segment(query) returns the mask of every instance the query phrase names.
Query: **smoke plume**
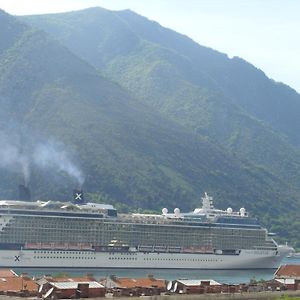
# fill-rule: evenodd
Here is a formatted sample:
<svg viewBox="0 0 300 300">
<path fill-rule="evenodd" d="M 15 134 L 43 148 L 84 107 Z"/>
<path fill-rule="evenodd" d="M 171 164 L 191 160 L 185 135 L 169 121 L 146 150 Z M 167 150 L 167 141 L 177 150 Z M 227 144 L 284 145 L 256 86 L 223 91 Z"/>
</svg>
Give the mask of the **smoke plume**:
<svg viewBox="0 0 300 300">
<path fill-rule="evenodd" d="M 46 169 L 52 169 L 65 172 L 71 177 L 73 177 L 78 183 L 81 187 L 84 181 L 83 175 L 79 168 L 70 160 L 69 155 L 64 149 L 62 144 L 52 141 L 40 144 L 37 145 L 33 154 L 33 160 L 36 165 L 41 168 Z"/>
<path fill-rule="evenodd" d="M 34 164 L 37 168 L 45 170 L 64 172 L 77 181 L 78 185 L 81 187 L 84 181 L 84 177 L 81 171 L 70 158 L 70 154 L 65 149 L 64 144 L 52 141 L 40 142 L 35 143 L 35 142 L 26 143 L 26 147 L 19 141 L 23 140 L 17 135 L 10 135 L 0 131 L 0 168 L 4 168 L 10 172 L 12 171 L 23 175 L 25 185 L 28 185 L 30 177 L 30 167 Z"/>
<path fill-rule="evenodd" d="M 11 140 L 4 134 L 0 131 L 0 167 L 11 170 L 17 173 L 21 173 L 23 176 L 25 185 L 28 185 L 29 180 L 30 176 L 30 159 L 23 152 L 20 146 L 16 141 Z"/>
</svg>

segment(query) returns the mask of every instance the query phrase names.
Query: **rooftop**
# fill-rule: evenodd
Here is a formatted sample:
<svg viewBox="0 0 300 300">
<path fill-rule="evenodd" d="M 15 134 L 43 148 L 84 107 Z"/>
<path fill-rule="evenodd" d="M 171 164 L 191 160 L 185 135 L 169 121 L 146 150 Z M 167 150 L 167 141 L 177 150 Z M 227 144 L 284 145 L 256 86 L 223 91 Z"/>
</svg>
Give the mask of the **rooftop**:
<svg viewBox="0 0 300 300">
<path fill-rule="evenodd" d="M 180 279 L 176 280 L 176 281 L 186 286 L 199 286 L 204 282 L 210 282 L 208 283 L 212 286 L 213 285 L 221 285 L 221 284 L 214 280 L 208 279 L 207 280 L 205 279 L 195 280 L 183 279 Z"/>
<path fill-rule="evenodd" d="M 79 282 L 74 281 L 72 282 L 68 281 L 66 282 L 49 282 L 50 285 L 58 289 L 76 289 L 78 288 L 78 284 L 88 284 L 88 285 L 90 289 L 95 288 L 103 288 L 105 287 L 101 284 L 95 281 L 77 281 Z"/>
<path fill-rule="evenodd" d="M 285 285 L 285 284 L 289 285 L 290 284 L 295 284 L 295 279 L 289 278 L 285 279 L 275 279 L 276 281 L 280 283 Z"/>
<path fill-rule="evenodd" d="M 136 278 L 138 279 L 130 278 L 126 278 L 110 277 L 109 279 L 115 283 L 116 287 L 123 288 L 131 288 L 140 287 L 147 288 L 151 288 L 155 287 L 163 289 L 165 288 L 165 280 L 161 279 L 156 279 L 151 276 L 144 278 Z"/>
<path fill-rule="evenodd" d="M 68 276 L 59 277 L 45 276 L 37 280 L 38 285 L 42 285 L 48 282 L 48 283 L 61 282 L 78 282 L 76 283 L 89 282 L 96 281 L 94 277 L 91 275 L 92 276 L 80 277 L 66 277 Z"/>
<path fill-rule="evenodd" d="M 9 269 L 0 269 L 0 278 L 18 277 L 18 276 L 13 270 Z"/>
<path fill-rule="evenodd" d="M 36 291 L 38 290 L 38 286 L 31 278 L 25 277 L 11 277 L 3 278 L 4 277 L 0 278 L 0 290 L 1 292 L 10 291 L 18 292 L 23 290 L 32 291 Z"/>
<path fill-rule="evenodd" d="M 289 278 L 300 279 L 300 265 L 287 265 L 287 264 L 279 267 L 279 268 L 275 273 L 275 277 L 278 278 Z"/>
<path fill-rule="evenodd" d="M 92 276 L 88 276 L 86 277 L 58 277 L 50 278 L 49 281 L 54 282 L 87 282 L 96 281 L 94 277 Z"/>
</svg>

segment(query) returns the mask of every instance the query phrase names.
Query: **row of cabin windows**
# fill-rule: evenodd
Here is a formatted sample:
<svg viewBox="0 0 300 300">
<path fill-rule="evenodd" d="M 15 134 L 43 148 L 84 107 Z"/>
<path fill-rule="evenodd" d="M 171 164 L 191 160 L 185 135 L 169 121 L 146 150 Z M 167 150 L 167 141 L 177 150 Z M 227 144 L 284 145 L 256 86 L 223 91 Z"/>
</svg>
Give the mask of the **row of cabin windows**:
<svg viewBox="0 0 300 300">
<path fill-rule="evenodd" d="M 37 250 L 33 252 L 36 254 L 40 254 L 38 253 L 43 254 L 67 254 L 82 255 L 80 254 L 88 255 L 92 255 L 95 253 L 93 252 L 83 252 L 73 251 L 75 252 L 71 251 L 43 251 L 43 250 L 41 251 Z"/>
<path fill-rule="evenodd" d="M 164 228 L 160 226 L 154 227 L 149 228 L 148 226 L 138 226 L 132 227 L 132 225 L 128 224 L 127 225 L 115 224 L 109 226 L 106 223 L 104 227 L 101 231 L 108 232 L 112 233 L 117 232 L 140 234 L 153 234 L 157 233 L 171 235 L 178 235 L 179 230 L 183 236 L 187 235 L 205 236 L 216 235 L 231 235 L 229 234 L 248 236 L 255 236 L 260 235 L 265 236 L 264 232 L 259 232 L 255 230 L 231 229 L 214 229 L 204 230 L 200 228 L 189 228 L 187 231 L 187 228 Z M 39 223 L 34 222 L 30 222 L 23 220 L 20 222 L 16 221 L 13 227 L 14 227 L 18 224 L 23 225 L 20 227 L 31 227 L 27 224 L 32 224 L 35 230 L 42 229 L 61 229 L 63 228 L 73 230 L 85 230 L 83 229 L 92 230 L 98 230 L 104 224 L 95 224 L 91 222 L 87 223 L 87 222 L 80 224 L 81 222 L 59 221 L 53 222 L 49 223 L 45 222 L 45 219 L 41 219 Z"/>
<path fill-rule="evenodd" d="M 144 258 L 144 261 L 185 261 L 202 262 L 221 262 L 224 260 L 220 259 L 196 259 L 178 258 Z M 125 257 L 109 257 L 109 260 L 137 260 L 137 258 Z"/>
<path fill-rule="evenodd" d="M 123 224 L 113 223 L 107 224 L 99 223 L 95 223 L 95 221 L 79 220 L 74 221 L 70 220 L 45 220 L 45 218 L 41 218 L 38 223 L 40 228 L 50 229 L 63 227 L 71 229 L 98 229 L 102 227 L 106 231 L 116 231 L 114 230 L 120 231 L 124 230 L 126 231 L 130 231 L 134 230 L 136 233 L 141 232 L 141 233 L 150 232 L 155 232 L 171 234 L 172 233 L 177 234 L 179 228 L 174 228 L 159 226 L 150 227 L 146 225 L 134 224 L 136 225 L 128 224 Z M 212 232 L 220 233 L 220 231 L 224 232 L 230 232 L 236 234 L 238 233 L 243 234 L 248 230 L 248 235 L 252 231 L 254 235 L 257 235 L 257 231 L 252 230 L 240 229 L 218 229 L 188 228 L 180 228 L 183 234 L 195 233 L 196 234 L 201 235 Z M 37 219 L 31 221 L 27 219 L 17 220 L 16 219 L 15 224 L 20 223 L 24 226 L 29 227 L 28 224 L 32 224 L 36 229 L 37 225 Z"/>
<path fill-rule="evenodd" d="M 179 258 L 144 258 L 144 260 L 157 261 L 193 261 L 198 262 L 196 261 L 200 262 L 198 261 L 205 262 L 221 262 L 224 260 L 220 259 L 195 259 Z"/>
<path fill-rule="evenodd" d="M 34 256 L 35 259 L 96 259 L 96 257 L 79 257 L 81 256 L 76 257 L 60 256 Z"/>
<path fill-rule="evenodd" d="M 57 235 L 57 232 L 48 232 L 46 236 L 53 236 L 59 238 L 63 236 L 70 237 L 70 235 L 75 237 L 82 236 L 86 237 L 89 236 L 93 238 L 104 239 L 111 239 L 118 238 L 116 239 L 137 240 L 146 240 L 150 239 L 168 241 L 173 241 L 175 242 L 184 240 L 188 241 L 207 241 L 214 240 L 218 241 L 222 240 L 237 241 L 256 241 L 265 242 L 265 236 L 255 235 L 249 235 L 245 234 L 241 237 L 237 235 L 235 239 L 231 236 L 225 234 L 221 235 L 208 236 L 210 235 L 203 236 L 199 235 L 191 234 L 184 235 L 177 233 L 177 236 L 167 236 L 160 234 L 158 235 L 152 232 L 146 232 L 143 234 L 135 234 L 131 232 L 99 232 L 98 231 L 96 235 L 95 232 L 88 231 L 78 231 L 80 232 L 68 231 L 60 232 L 60 236 Z M 34 237 L 41 236 L 45 237 L 43 232 L 37 229 L 34 231 L 30 231 L 19 228 L 15 228 L 2 233 L 1 235 L 9 234 L 15 236 L 25 236 Z"/>
<path fill-rule="evenodd" d="M 220 249 L 227 248 L 234 248 L 239 249 L 255 247 L 262 246 L 270 246 L 269 244 L 265 244 L 264 240 L 255 239 L 251 239 L 235 240 L 225 239 L 215 240 L 211 243 L 203 241 L 182 241 L 179 239 L 174 241 L 157 239 L 152 239 L 148 238 L 148 239 L 135 240 L 132 244 L 129 239 L 120 239 L 125 242 L 129 241 L 128 244 L 130 245 L 143 244 L 147 245 L 166 246 L 192 247 L 196 247 L 204 245 L 211 245 L 211 247 Z M 53 238 L 49 235 L 46 239 L 42 236 L 28 236 L 13 234 L 9 234 L 0 236 L 0 242 L 26 242 L 29 240 L 32 242 L 65 242 L 67 236 L 65 237 L 62 236 Z M 99 238 L 97 239 L 90 239 L 86 237 L 76 237 L 73 241 L 87 242 L 91 242 L 95 244 L 103 245 L 108 244 L 113 237 L 106 239 Z"/>
<path fill-rule="evenodd" d="M 247 248 L 256 245 L 263 245 L 265 241 L 265 236 L 260 232 L 252 230 L 235 230 L 236 240 L 232 240 L 232 235 L 233 231 L 227 229 L 207 231 L 205 233 L 201 230 L 195 230 L 195 228 L 191 228 L 189 233 L 185 233 L 185 230 L 179 233 L 179 229 L 177 227 L 175 236 L 169 232 L 167 236 L 164 232 L 159 230 L 159 228 L 153 228 L 138 226 L 135 231 L 117 231 L 118 227 L 124 228 L 125 225 L 117 224 L 112 231 L 99 231 L 97 236 L 95 233 L 88 230 L 81 230 L 80 232 L 76 232 L 75 228 L 72 230 L 66 230 L 58 237 L 56 232 L 47 232 L 47 240 L 42 232 L 47 229 L 39 230 L 35 223 L 35 231 L 30 231 L 12 227 L 8 234 L 3 234 L 1 240 L 11 241 L 14 240 L 21 242 L 29 240 L 38 242 L 40 239 L 45 242 L 49 241 L 64 242 L 66 238 L 68 238 L 73 235 L 73 240 L 79 240 L 83 242 L 91 242 L 104 245 L 109 243 L 111 239 L 116 238 L 132 244 L 147 244 L 189 247 L 201 245 L 207 245 L 211 244 L 211 240 L 213 240 L 212 244 L 218 248 L 222 248 L 222 246 L 231 245 L 237 248 Z M 63 227 L 64 222 L 57 222 L 55 226 Z M 243 239 L 240 239 L 239 235 L 243 235 Z M 155 232 L 160 232 L 159 235 Z M 87 227 L 85 222 L 85 227 Z"/>
<path fill-rule="evenodd" d="M 109 257 L 109 260 L 137 260 L 137 258 L 135 257 Z"/>
<path fill-rule="evenodd" d="M 116 255 L 114 254 L 118 255 L 122 254 L 120 255 L 128 255 L 126 256 L 131 255 L 129 256 L 133 255 L 137 255 L 137 253 L 126 252 L 122 253 L 121 251 L 121 253 L 117 252 L 109 252 L 109 255 Z"/>
<path fill-rule="evenodd" d="M 83 219 L 85 220 L 75 219 L 71 219 L 53 218 L 49 219 L 44 217 L 35 217 L 31 219 L 23 217 L 18 218 L 13 220 L 16 222 L 20 221 L 18 222 L 25 224 L 31 223 L 31 224 L 35 225 L 39 223 L 43 226 L 59 227 L 62 225 L 74 227 L 88 226 L 90 228 L 94 228 L 92 227 L 98 228 L 102 227 L 106 230 L 112 229 L 113 231 L 117 226 L 118 230 L 124 229 L 131 230 L 137 228 L 144 230 L 144 229 L 148 230 L 149 228 L 154 231 L 156 230 L 161 232 L 163 230 L 169 231 L 173 229 L 168 226 L 160 225 L 153 226 L 148 224 L 134 223 L 129 222 L 127 223 L 113 221 L 115 222 L 105 222 L 97 220 L 91 220 Z M 193 230 L 198 232 L 211 230 L 215 230 L 215 228 L 201 228 L 193 227 L 189 228 L 185 226 L 181 229 L 187 231 Z M 175 231 L 179 228 L 177 227 L 174 231 Z M 172 221 L 171 223 L 168 225 L 172 225 Z M 229 230 L 228 228 L 226 229 L 223 230 Z"/>
</svg>

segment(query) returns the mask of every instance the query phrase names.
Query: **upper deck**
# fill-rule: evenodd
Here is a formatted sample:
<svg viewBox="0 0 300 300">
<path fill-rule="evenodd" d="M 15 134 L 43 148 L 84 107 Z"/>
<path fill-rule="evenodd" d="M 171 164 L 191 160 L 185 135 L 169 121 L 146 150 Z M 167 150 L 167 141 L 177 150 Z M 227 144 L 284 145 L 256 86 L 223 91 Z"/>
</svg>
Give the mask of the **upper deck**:
<svg viewBox="0 0 300 300">
<path fill-rule="evenodd" d="M 179 209 L 175 208 L 173 213 L 169 213 L 165 207 L 162 211 L 162 214 L 142 214 L 138 213 L 117 215 L 117 211 L 112 205 L 92 203 L 76 204 L 69 202 L 64 203 L 57 201 L 40 201 L 32 202 L 8 200 L 4 200 L 0 201 L 0 214 L 6 214 L 24 216 L 35 216 L 52 217 L 75 218 L 100 219 L 113 218 L 114 222 L 136 223 L 149 224 L 197 226 L 208 226 L 213 227 L 217 226 L 228 227 L 244 227 L 261 228 L 256 218 L 249 217 L 245 209 L 241 208 L 239 212 L 235 212 L 230 208 L 223 210 L 215 209 L 213 205 L 213 199 L 205 193 L 205 195 L 202 199 L 202 207 L 188 213 L 181 213 Z"/>
<path fill-rule="evenodd" d="M 106 204 L 88 203 L 82 205 L 76 204 L 70 202 L 48 201 L 39 201 L 31 202 L 11 200 L 0 200 L 0 213 L 17 215 L 21 215 L 57 217 L 66 217 L 89 218 L 97 218 L 116 217 L 117 213 L 116 209 L 111 205 Z"/>
</svg>

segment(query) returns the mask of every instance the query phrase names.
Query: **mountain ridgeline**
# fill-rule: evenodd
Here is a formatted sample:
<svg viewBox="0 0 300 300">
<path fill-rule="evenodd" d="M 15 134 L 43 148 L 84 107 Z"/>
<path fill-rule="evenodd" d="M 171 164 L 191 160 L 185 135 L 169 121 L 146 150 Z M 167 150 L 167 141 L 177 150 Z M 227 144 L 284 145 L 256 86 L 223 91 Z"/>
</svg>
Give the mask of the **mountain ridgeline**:
<svg viewBox="0 0 300 300">
<path fill-rule="evenodd" d="M 290 88 L 269 79 L 261 71 L 239 58 L 229 59 L 226 55 L 197 44 L 190 39 L 130 11 L 113 12 L 99 8 L 93 8 L 82 11 L 60 14 L 20 17 L 16 18 L 0 11 L 0 79 L 1 127 L 0 138 L 18 149 L 13 159 L 0 162 L 0 189 L 3 197 L 15 198 L 15 187 L 22 179 L 22 167 L 25 160 L 30 171 L 29 183 L 34 198 L 69 200 L 72 187 L 82 183 L 91 200 L 110 202 L 125 210 L 142 209 L 159 210 L 163 207 L 189 209 L 199 205 L 201 195 L 205 190 L 214 196 L 217 206 L 238 208 L 244 206 L 284 239 L 288 238 L 299 248 L 298 222 L 300 188 L 298 184 L 300 177 L 300 139 L 299 134 L 300 96 Z M 41 156 L 38 145 L 48 145 L 49 141 L 59 144 L 59 157 L 66 157 L 67 163 L 58 158 L 56 167 L 35 158 Z M 73 163 L 85 179 L 80 183 L 68 173 L 74 170 Z M 69 168 L 61 167 L 62 163 Z"/>
<path fill-rule="evenodd" d="M 218 146 L 174 121 L 167 119 L 150 107 L 133 98 L 126 90 L 106 79 L 94 68 L 42 31 L 22 25 L 12 17 L 2 12 L 1 20 L 9 29 L 23 27 L 12 36 L 16 38 L 1 51 L 0 74 L 1 107 L 3 116 L 1 120 L 8 141 L 13 144 L 22 144 L 21 155 L 34 152 L 33 146 L 45 143 L 50 139 L 63 143 L 79 164 L 85 176 L 84 189 L 112 201 L 123 203 L 134 208 L 143 208 L 156 209 L 165 205 L 182 207 L 188 209 L 199 203 L 199 195 L 205 190 L 220 194 L 220 199 L 230 199 L 238 205 L 241 192 L 249 201 L 256 198 L 261 183 L 251 172 L 258 172 L 244 164 Z M 69 199 L 71 187 L 76 184 L 60 169 L 41 168 L 32 162 L 30 183 L 35 198 L 48 198 Z M 11 192 L 21 178 L 12 179 L 9 166 L 1 172 L 9 178 L 1 183 L 4 195 L 12 197 Z M 237 192 L 231 182 L 239 182 L 242 191 Z M 265 180 L 271 185 L 273 179 L 271 175 Z M 278 205 L 278 212 L 285 208 Z M 271 199 L 268 195 L 267 189 L 264 197 Z M 251 192 L 251 187 L 257 185 L 256 189 Z M 17 171 L 15 165 L 13 171 Z"/>
</svg>

